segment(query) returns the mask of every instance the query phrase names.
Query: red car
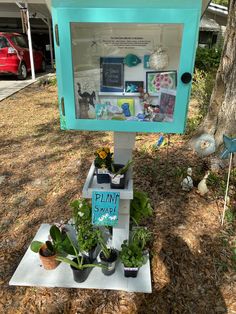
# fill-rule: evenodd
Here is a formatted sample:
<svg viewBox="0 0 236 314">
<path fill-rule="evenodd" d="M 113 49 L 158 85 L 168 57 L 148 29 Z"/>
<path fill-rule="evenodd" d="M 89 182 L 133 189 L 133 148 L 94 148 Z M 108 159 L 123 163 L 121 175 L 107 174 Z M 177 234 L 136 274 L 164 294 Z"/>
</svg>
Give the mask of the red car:
<svg viewBox="0 0 236 314">
<path fill-rule="evenodd" d="M 16 75 L 20 79 L 26 79 L 27 76 L 31 69 L 29 52 L 27 39 L 23 35 L 16 33 L 6 33 L 0 32 L 0 74 L 12 74 Z M 33 50 L 34 62 L 35 67 L 35 71 L 42 71 L 42 72 L 46 70 L 46 65 L 43 53 L 41 51 Z"/>
</svg>

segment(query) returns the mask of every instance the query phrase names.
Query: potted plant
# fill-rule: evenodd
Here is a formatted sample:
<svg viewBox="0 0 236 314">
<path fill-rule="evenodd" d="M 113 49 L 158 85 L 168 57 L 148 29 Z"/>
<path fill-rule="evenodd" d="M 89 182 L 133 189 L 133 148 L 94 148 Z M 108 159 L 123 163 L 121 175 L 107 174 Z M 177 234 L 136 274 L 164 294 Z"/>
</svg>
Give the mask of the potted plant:
<svg viewBox="0 0 236 314">
<path fill-rule="evenodd" d="M 137 244 L 141 249 L 144 257 L 145 259 L 144 264 L 147 262 L 148 258 L 148 254 L 147 243 L 151 240 L 152 234 L 146 227 L 136 226 L 137 227 L 133 227 L 132 232 L 132 237 L 131 235 L 132 242 Z"/>
<path fill-rule="evenodd" d="M 84 256 L 90 260 L 90 262 L 93 262 L 96 258 L 98 254 L 98 249 L 97 245 L 98 245 L 99 230 L 95 228 L 90 224 L 86 224 L 88 225 L 81 225 L 78 230 L 77 239 L 80 250 L 83 256 Z"/>
<path fill-rule="evenodd" d="M 50 270 L 54 269 L 58 266 L 59 262 L 55 259 L 58 255 L 59 254 L 65 254 L 65 248 L 66 246 L 68 251 L 70 246 L 68 240 L 68 238 L 66 232 L 60 230 L 57 226 L 53 225 L 52 227 L 51 225 L 50 232 L 49 230 L 51 240 L 45 241 L 47 242 L 34 241 L 32 242 L 30 247 L 33 252 L 38 253 L 43 266 L 46 270 Z"/>
<path fill-rule="evenodd" d="M 62 256 L 58 256 L 56 260 L 69 264 L 71 268 L 73 273 L 73 277 L 76 282 L 81 283 L 85 281 L 87 279 L 92 268 L 97 267 L 102 267 L 104 268 L 105 266 L 101 264 L 92 264 L 89 259 L 83 256 L 79 255 L 79 251 L 75 246 L 69 235 L 68 236 L 69 240 L 74 252 L 72 255 L 76 256 L 72 260 L 68 258 Z"/>
<path fill-rule="evenodd" d="M 101 251 L 99 256 L 102 264 L 106 266 L 106 268 L 102 268 L 102 272 L 106 275 L 108 276 L 112 275 L 115 271 L 115 269 L 117 258 L 117 253 L 115 249 L 109 248 L 107 247 L 104 239 L 100 232 L 99 238 L 98 236 L 98 241 L 101 248 Z"/>
<path fill-rule="evenodd" d="M 97 183 L 99 184 L 106 183 L 110 183 L 109 169 L 110 169 L 112 161 L 112 157 L 113 153 L 110 152 L 110 148 L 108 147 L 104 147 L 99 149 L 95 152 L 95 158 L 94 163 L 95 167 L 95 171 L 97 178 Z"/>
<path fill-rule="evenodd" d="M 124 266 L 124 276 L 127 277 L 133 277 L 133 278 L 137 277 L 138 272 L 140 267 L 144 264 L 145 260 L 142 250 L 137 244 L 133 242 L 129 243 L 126 239 L 121 246 L 120 259 Z"/>
<path fill-rule="evenodd" d="M 123 189 L 125 188 L 126 178 L 126 174 L 129 168 L 132 163 L 132 161 L 128 161 L 126 165 L 118 164 L 111 164 L 111 169 L 110 173 L 111 181 L 110 185 L 111 189 Z"/>
<path fill-rule="evenodd" d="M 73 211 L 72 212 L 73 222 L 77 230 L 80 227 L 78 226 L 89 224 L 91 223 L 91 217 L 92 207 L 90 203 L 87 199 L 81 199 L 83 198 L 79 199 L 78 199 L 70 203 L 70 207 L 71 206 Z"/>
</svg>

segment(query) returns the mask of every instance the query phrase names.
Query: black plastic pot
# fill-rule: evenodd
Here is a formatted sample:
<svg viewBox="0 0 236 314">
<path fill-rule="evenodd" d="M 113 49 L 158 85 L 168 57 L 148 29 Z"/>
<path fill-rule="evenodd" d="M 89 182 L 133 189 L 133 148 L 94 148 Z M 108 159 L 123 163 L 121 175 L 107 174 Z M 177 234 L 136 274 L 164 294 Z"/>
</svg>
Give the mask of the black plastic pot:
<svg viewBox="0 0 236 314">
<path fill-rule="evenodd" d="M 98 255 L 99 249 L 96 245 L 95 247 L 90 250 L 91 251 L 86 252 L 82 252 L 83 257 L 84 257 L 88 259 L 90 263 L 93 263 L 96 259 Z"/>
<path fill-rule="evenodd" d="M 90 272 L 91 272 L 92 268 L 90 268 L 78 269 L 72 266 L 70 266 L 72 270 L 73 274 L 74 281 L 81 283 L 85 281 L 88 277 Z M 83 265 L 88 264 L 91 262 L 88 259 L 84 258 L 83 263 Z M 74 257 L 73 262 L 77 263 L 77 259 L 75 258 Z"/>
<path fill-rule="evenodd" d="M 110 184 L 111 189 L 123 189 L 125 188 L 126 178 L 126 174 L 127 173 L 123 174 L 123 178 L 121 178 L 119 183 L 114 183 L 111 177 L 110 181 L 111 179 Z M 115 171 L 116 172 L 120 170 L 120 169 L 124 167 L 124 165 L 120 164 L 113 164 Z"/>
<path fill-rule="evenodd" d="M 125 277 L 129 277 L 136 278 L 138 274 L 139 268 L 132 268 L 124 267 L 124 275 Z"/>
<path fill-rule="evenodd" d="M 107 269 L 103 268 L 102 269 L 102 273 L 103 271 L 104 275 L 110 276 L 111 275 L 115 272 L 116 263 L 117 259 L 117 253 L 116 251 L 112 249 L 111 253 L 110 258 L 107 259 L 104 255 L 102 251 L 101 250 L 99 257 L 100 255 L 101 263 L 107 267 Z"/>
<path fill-rule="evenodd" d="M 97 178 L 97 183 L 99 184 L 110 183 L 110 175 L 108 174 L 104 174 L 98 173 L 98 169 L 99 168 L 95 167 L 95 171 Z"/>
</svg>

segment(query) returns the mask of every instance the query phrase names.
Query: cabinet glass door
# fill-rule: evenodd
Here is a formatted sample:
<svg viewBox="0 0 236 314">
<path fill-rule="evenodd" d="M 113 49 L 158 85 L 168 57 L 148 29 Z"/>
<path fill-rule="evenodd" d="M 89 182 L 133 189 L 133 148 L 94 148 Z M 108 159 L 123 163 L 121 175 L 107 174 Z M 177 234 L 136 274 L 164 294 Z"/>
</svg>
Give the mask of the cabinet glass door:
<svg viewBox="0 0 236 314">
<path fill-rule="evenodd" d="M 74 23 L 70 23 L 74 82 L 75 114 L 76 119 L 113 120 L 132 122 L 173 122 L 175 118 L 176 101 L 178 86 L 177 81 L 183 30 L 183 24 L 148 24 L 118 23 Z"/>
</svg>

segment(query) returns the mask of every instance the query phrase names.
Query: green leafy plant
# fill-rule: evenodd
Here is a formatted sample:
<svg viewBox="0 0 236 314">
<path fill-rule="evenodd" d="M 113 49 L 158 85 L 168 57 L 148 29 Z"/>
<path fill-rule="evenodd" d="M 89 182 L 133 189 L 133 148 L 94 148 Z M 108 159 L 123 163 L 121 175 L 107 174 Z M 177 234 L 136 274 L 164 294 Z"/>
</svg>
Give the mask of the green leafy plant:
<svg viewBox="0 0 236 314">
<path fill-rule="evenodd" d="M 98 242 L 101 248 L 101 250 L 103 253 L 106 259 L 109 259 L 111 255 L 112 249 L 110 248 L 108 248 L 102 235 L 101 232 L 98 235 Z"/>
<path fill-rule="evenodd" d="M 234 269 L 235 272 L 236 270 L 236 247 L 234 246 L 232 247 L 231 248 L 231 257 L 232 265 Z"/>
<path fill-rule="evenodd" d="M 219 194 L 223 195 L 225 193 L 226 185 L 226 177 L 225 179 L 221 176 L 215 173 L 211 172 L 208 178 L 207 179 L 207 184 L 210 188 L 211 187 L 219 192 Z"/>
<path fill-rule="evenodd" d="M 150 242 L 152 234 L 146 227 L 135 227 L 132 231 L 132 242 L 137 244 L 142 250 L 144 250 L 149 240 Z"/>
<path fill-rule="evenodd" d="M 91 250 L 98 244 L 98 239 L 100 235 L 100 230 L 96 229 L 90 224 L 91 225 L 81 225 L 79 229 L 78 230 L 77 238 L 80 250 L 81 251 L 89 252 Z"/>
<path fill-rule="evenodd" d="M 221 57 L 221 53 L 222 51 L 218 47 L 206 48 L 198 47 L 197 50 L 196 57 L 195 66 L 198 70 L 209 71 L 215 70 L 216 71 L 218 69 Z"/>
<path fill-rule="evenodd" d="M 91 217 L 92 207 L 89 201 L 85 199 L 78 199 L 70 203 L 70 207 L 71 206 L 73 210 L 72 215 L 76 228 L 79 228 L 79 226 L 89 224 L 91 223 Z"/>
<path fill-rule="evenodd" d="M 189 117 L 187 120 L 186 131 L 185 134 L 189 136 L 192 135 L 200 124 L 202 120 L 203 117 L 199 114 L 193 117 Z"/>
<path fill-rule="evenodd" d="M 208 111 L 208 107 L 209 105 L 210 99 L 214 85 L 216 73 L 217 72 L 213 70 L 209 71 L 205 71 L 201 69 L 196 68 L 195 71 L 193 79 L 192 89 L 192 93 L 191 97 L 197 100 L 198 106 L 198 110 L 194 117 L 190 117 L 188 120 L 187 128 L 188 134 L 189 134 L 195 130 L 201 122 L 202 120 L 206 115 Z"/>
<path fill-rule="evenodd" d="M 152 216 L 153 210 L 151 206 L 150 201 L 146 193 L 144 192 L 138 191 L 134 191 L 134 196 L 132 202 L 131 200 L 130 209 L 130 213 L 131 217 L 136 224 L 140 224 L 141 221 L 145 218 Z"/>
<path fill-rule="evenodd" d="M 114 165 L 112 163 L 111 166 L 111 171 L 114 175 L 114 177 L 113 177 L 114 179 L 117 175 L 121 175 L 126 173 L 133 162 L 131 159 L 130 161 L 128 161 L 126 165 L 117 171 L 116 170 Z"/>
<path fill-rule="evenodd" d="M 182 181 L 183 179 L 184 178 L 185 178 L 187 174 L 186 169 L 186 167 L 182 166 L 183 167 L 177 166 L 173 168 L 172 173 L 174 177 L 178 179 L 178 181 Z"/>
<path fill-rule="evenodd" d="M 128 244 L 128 242 L 126 239 L 121 246 L 121 251 L 119 255 L 121 260 L 125 267 L 129 267 L 133 268 L 140 267 L 144 264 L 145 260 L 144 256 L 143 255 L 142 250 L 136 243 L 132 242 Z"/>
<path fill-rule="evenodd" d="M 228 208 L 225 213 L 225 220 L 230 224 L 232 224 L 234 221 L 236 217 L 235 212 L 230 208 Z"/>
<path fill-rule="evenodd" d="M 217 4 L 222 5 L 227 7 L 229 2 L 229 0 L 213 0 L 212 2 Z"/>
<path fill-rule="evenodd" d="M 59 256 L 55 259 L 57 260 L 68 264 L 72 266 L 77 269 L 81 270 L 83 269 L 96 267 L 100 267 L 104 268 L 105 266 L 101 264 L 95 264 L 89 263 L 91 264 L 86 264 L 85 265 L 83 256 L 81 256 L 79 255 L 79 251 L 75 246 L 73 243 L 73 242 L 69 235 L 67 235 L 70 242 L 70 244 L 73 249 L 73 254 L 70 254 L 75 256 L 76 262 L 68 258 L 61 256 Z"/>
<path fill-rule="evenodd" d="M 30 247 L 33 252 L 38 253 L 43 245 L 45 244 L 44 252 L 44 256 L 51 256 L 57 253 L 62 254 L 67 251 L 69 255 L 71 252 L 71 248 L 69 240 L 67 236 L 66 232 L 60 230 L 57 226 L 53 225 L 50 229 L 49 233 L 50 233 L 51 240 L 46 242 L 34 241 L 32 242 Z"/>
</svg>

